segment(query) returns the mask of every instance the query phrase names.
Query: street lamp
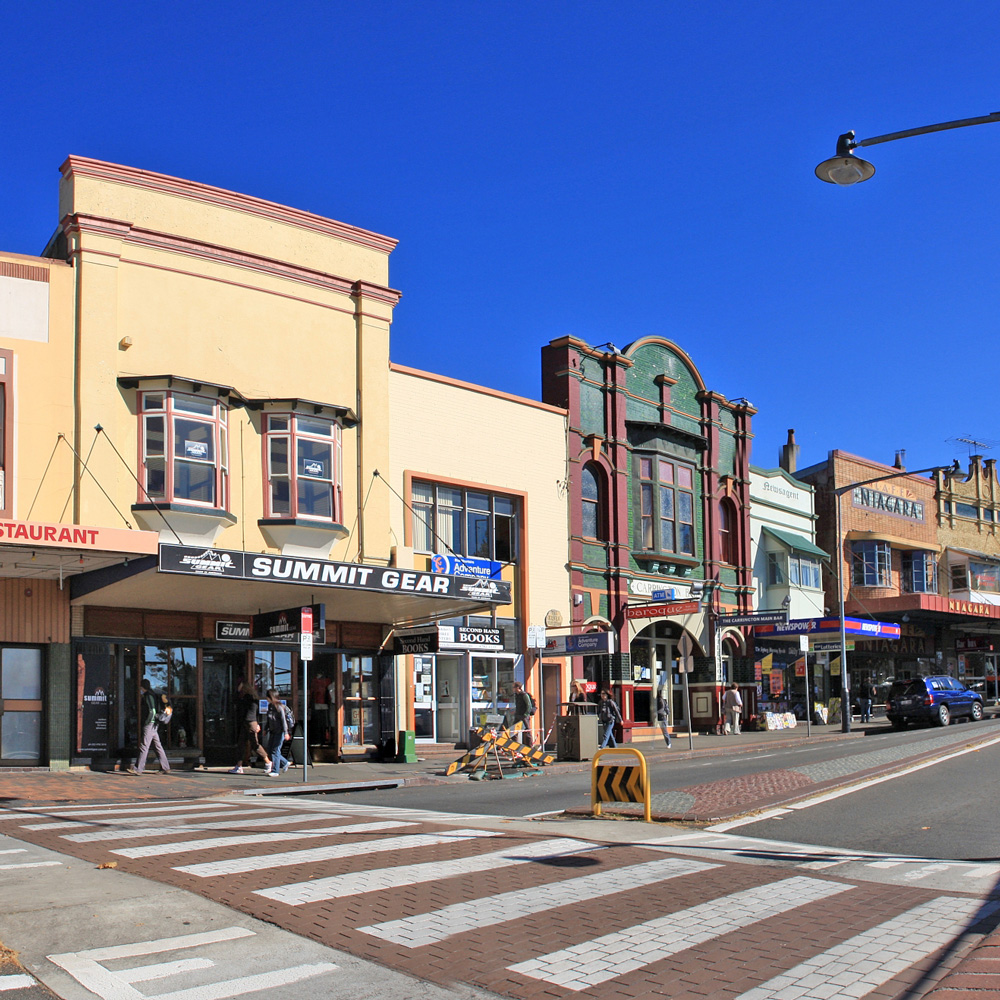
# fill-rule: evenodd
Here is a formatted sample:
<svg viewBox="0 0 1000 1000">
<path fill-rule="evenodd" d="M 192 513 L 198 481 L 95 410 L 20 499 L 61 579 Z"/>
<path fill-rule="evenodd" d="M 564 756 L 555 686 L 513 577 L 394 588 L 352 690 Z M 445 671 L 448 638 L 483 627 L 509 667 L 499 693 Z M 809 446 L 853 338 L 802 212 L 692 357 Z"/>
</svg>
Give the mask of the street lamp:
<svg viewBox="0 0 1000 1000">
<path fill-rule="evenodd" d="M 903 477 L 948 470 L 953 466 L 936 466 L 924 469 L 911 471 L 902 470 L 898 472 L 848 484 L 832 490 L 835 497 L 835 522 L 837 565 L 838 607 L 840 631 L 841 699 L 842 733 L 851 733 L 850 677 L 847 665 L 846 631 L 845 614 L 844 559 L 842 530 L 841 497 L 858 487 Z"/>
<path fill-rule="evenodd" d="M 815 174 L 820 180 L 841 186 L 848 186 L 870 179 L 875 173 L 874 165 L 860 157 L 854 155 L 853 150 L 859 147 L 868 146 L 917 135 L 992 122 L 1000 122 L 1000 111 L 988 115 L 925 126 L 864 139 L 856 140 L 854 131 L 849 131 L 838 138 L 835 156 L 820 163 L 815 169 Z"/>
</svg>

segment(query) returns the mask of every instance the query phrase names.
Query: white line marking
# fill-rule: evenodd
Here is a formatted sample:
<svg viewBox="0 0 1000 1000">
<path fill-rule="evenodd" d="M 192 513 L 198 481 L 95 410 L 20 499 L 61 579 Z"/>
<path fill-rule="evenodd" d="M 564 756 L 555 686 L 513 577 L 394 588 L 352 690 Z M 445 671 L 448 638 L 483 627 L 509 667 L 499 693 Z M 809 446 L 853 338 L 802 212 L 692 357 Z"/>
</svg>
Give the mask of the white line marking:
<svg viewBox="0 0 1000 1000">
<path fill-rule="evenodd" d="M 424 863 L 365 871 L 296 883 L 258 891 L 253 894 L 293 906 L 298 906 L 325 900 L 413 885 L 457 876 L 477 873 L 589 851 L 602 849 L 593 843 L 565 838 L 558 838 L 520 846 L 511 846 L 499 851 L 448 861 Z"/>
<path fill-rule="evenodd" d="M 491 836 L 490 832 L 478 830 L 455 830 L 436 834 L 417 834 L 369 841 L 339 844 L 275 854 L 237 858 L 216 862 L 205 862 L 176 867 L 172 870 L 201 877 L 212 877 L 312 863 L 389 851 L 398 851 L 478 839 Z"/>
<path fill-rule="evenodd" d="M 637 864 L 609 872 L 601 871 L 574 878 L 513 891 L 490 897 L 453 904 L 430 912 L 359 928 L 363 932 L 411 949 L 435 943 L 477 928 L 489 927 L 533 913 L 546 912 L 558 907 L 594 900 L 619 892 L 624 885 L 642 885 L 646 887 L 662 881 L 712 869 L 719 866 L 686 859 L 670 859 Z"/>
<path fill-rule="evenodd" d="M 97 830 L 73 834 L 62 834 L 61 838 L 73 842 L 86 842 L 93 840 L 109 839 L 117 835 L 128 836 L 130 831 L 144 828 L 140 825 L 154 819 L 163 824 L 176 824 L 176 828 L 182 830 L 189 824 L 185 821 L 198 822 L 202 819 L 235 815 L 229 812 L 206 812 L 194 814 L 183 814 L 167 817 L 129 817 L 119 821 L 108 818 L 85 824 L 101 827 Z M 74 823 L 73 828 L 79 828 L 82 824 Z M 265 814 L 259 820 L 266 823 Z M 60 828 L 65 824 L 57 824 Z"/>
<path fill-rule="evenodd" d="M 27 988 L 36 984 L 36 980 L 31 976 L 24 974 L 10 974 L 0 976 L 0 992 L 9 991 L 17 989 Z"/>
<path fill-rule="evenodd" d="M 4 849 L 0 850 L 0 854 L 27 853 L 27 849 Z"/>
<path fill-rule="evenodd" d="M 49 960 L 67 972 L 87 989 L 104 1000 L 147 1000 L 146 996 L 132 986 L 129 977 L 135 974 L 165 969 L 166 965 L 113 973 L 99 964 L 104 961 L 175 951 L 242 938 L 255 936 L 253 931 L 231 927 L 215 931 L 139 943 L 50 956 Z M 211 983 L 156 995 L 155 1000 L 224 1000 L 249 993 L 274 989 L 336 970 L 337 966 L 331 963 L 321 962 Z M 191 961 L 197 962 L 201 969 L 215 964 L 197 959 L 168 964 L 182 971 L 179 966 L 192 969 Z"/>
<path fill-rule="evenodd" d="M 398 821 L 376 822 L 327 827 L 304 832 L 284 832 L 253 834 L 245 834 L 229 837 L 213 837 L 175 843 L 157 844 L 114 850 L 110 852 L 123 857 L 135 858 L 201 851 L 221 847 L 237 846 L 243 844 L 286 842 L 293 840 L 301 840 L 323 836 L 366 833 L 412 826 L 416 824 Z"/>
<path fill-rule="evenodd" d="M 715 938 L 753 925 L 770 917 L 787 913 L 807 904 L 853 889 L 848 885 L 797 876 L 765 886 L 759 886 L 726 896 L 510 966 L 509 971 L 576 991 L 595 986 Z"/>
<path fill-rule="evenodd" d="M 33 868 L 57 866 L 63 863 L 59 861 L 41 861 L 39 862 L 29 862 L 8 864 L 0 865 L 0 870 L 9 870 L 25 868 Z"/>
<path fill-rule="evenodd" d="M 60 835 L 62 839 L 78 843 L 84 843 L 122 839 L 145 839 L 203 830 L 232 830 L 246 827 L 275 826 L 304 821 L 301 817 L 293 819 L 259 816 L 252 819 L 237 820 L 229 819 L 213 822 L 180 823 L 174 826 L 141 827 L 119 826 L 81 833 Z M 307 817 L 311 820 L 316 817 Z"/>
<path fill-rule="evenodd" d="M 118 978 L 127 983 L 143 982 L 166 978 L 186 972 L 214 967 L 215 963 L 211 960 L 200 958 L 182 959 L 170 962 L 132 968 L 125 970 L 119 970 L 113 973 Z"/>
<path fill-rule="evenodd" d="M 827 1000 L 832 996 L 858 998 L 865 996 L 891 980 L 900 972 L 944 946 L 960 935 L 971 919 L 985 917 L 1000 908 L 998 903 L 984 905 L 980 899 L 939 897 L 859 934 L 744 993 L 737 1000 L 772 1000 L 776 997 L 794 997 L 798 1000 Z"/>
</svg>

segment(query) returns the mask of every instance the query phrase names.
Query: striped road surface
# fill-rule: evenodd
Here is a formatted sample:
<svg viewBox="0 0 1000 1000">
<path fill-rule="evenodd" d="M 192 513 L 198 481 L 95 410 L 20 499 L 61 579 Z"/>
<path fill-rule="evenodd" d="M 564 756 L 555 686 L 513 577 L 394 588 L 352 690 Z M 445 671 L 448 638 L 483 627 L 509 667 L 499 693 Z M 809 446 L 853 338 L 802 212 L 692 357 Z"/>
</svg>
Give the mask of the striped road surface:
<svg viewBox="0 0 1000 1000">
<path fill-rule="evenodd" d="M 0 832 L 10 837 L 0 855 L 0 889 L 19 867 L 34 864 L 18 840 L 184 888 L 330 946 L 440 985 L 464 984 L 527 1000 L 565 996 L 751 1000 L 919 997 L 967 950 L 1000 906 L 990 898 L 998 866 L 842 852 L 702 831 L 678 831 L 646 839 L 651 828 L 635 823 L 633 842 L 600 841 L 604 824 L 545 824 L 543 834 L 528 833 L 471 817 L 313 800 L 248 802 L 236 799 L 0 812 Z M 200 958 L 186 956 L 189 942 L 157 944 L 172 960 L 141 967 L 127 989 L 108 969 L 117 952 L 49 956 L 99 996 L 142 996 L 139 980 L 198 974 Z M 239 993 L 266 992 L 271 979 L 241 985 Z M 306 967 L 281 973 L 307 979 L 317 971 Z M 212 995 L 228 996 L 224 982 Z"/>
</svg>

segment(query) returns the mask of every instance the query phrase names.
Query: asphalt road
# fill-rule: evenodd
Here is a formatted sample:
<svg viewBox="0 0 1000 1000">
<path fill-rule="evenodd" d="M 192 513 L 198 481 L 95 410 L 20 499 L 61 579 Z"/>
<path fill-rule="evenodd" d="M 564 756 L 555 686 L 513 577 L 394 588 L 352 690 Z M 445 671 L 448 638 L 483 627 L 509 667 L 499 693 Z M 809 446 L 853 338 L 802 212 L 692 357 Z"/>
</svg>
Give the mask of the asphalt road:
<svg viewBox="0 0 1000 1000">
<path fill-rule="evenodd" d="M 769 747 L 715 756 L 689 756 L 657 747 L 647 753 L 653 791 L 660 792 L 767 771 L 835 762 L 845 757 L 892 749 L 919 752 L 922 746 L 945 735 L 960 745 L 971 735 L 1000 734 L 1000 720 L 991 719 L 974 725 L 961 723 L 944 730 L 938 728 L 914 729 L 898 732 L 888 729 L 861 738 L 809 743 L 803 741 L 791 747 Z M 578 769 L 544 769 L 538 774 L 499 781 L 472 781 L 464 774 L 453 776 L 446 783 L 378 791 L 354 792 L 342 796 L 345 801 L 371 805 L 432 809 L 460 814 L 495 815 L 520 818 L 590 805 L 590 766 L 584 762 Z M 872 829 L 872 836 L 887 838 L 904 833 L 906 826 L 895 829 L 893 821 L 883 815 L 886 790 L 896 782 L 880 784 L 866 803 L 872 824 L 885 823 L 888 829 Z M 952 813 L 959 816 L 964 810 L 959 801 L 981 786 L 983 780 L 971 781 L 968 772 L 976 764 L 965 758 L 955 765 L 959 777 L 953 780 L 957 787 L 941 788 L 941 795 L 957 797 Z M 937 768 L 921 771 L 897 809 L 920 812 L 927 802 L 923 789 Z M 813 827 L 805 816 L 795 822 L 805 824 L 808 843 L 836 845 L 824 836 L 825 826 Z M 867 819 L 855 816 L 841 835 L 867 836 Z M 830 812 L 855 814 L 855 795 L 832 804 Z M 782 819 L 782 839 L 791 839 L 791 820 Z M 905 848 L 894 846 L 888 849 L 901 852 Z M 850 847 L 876 847 L 851 843 Z"/>
<path fill-rule="evenodd" d="M 993 745 L 881 783 L 868 785 L 840 798 L 787 812 L 778 817 L 738 828 L 743 835 L 855 850 L 877 851 L 923 857 L 983 861 L 1000 861 L 1000 829 L 993 777 L 1000 768 L 1000 745 Z"/>
</svg>

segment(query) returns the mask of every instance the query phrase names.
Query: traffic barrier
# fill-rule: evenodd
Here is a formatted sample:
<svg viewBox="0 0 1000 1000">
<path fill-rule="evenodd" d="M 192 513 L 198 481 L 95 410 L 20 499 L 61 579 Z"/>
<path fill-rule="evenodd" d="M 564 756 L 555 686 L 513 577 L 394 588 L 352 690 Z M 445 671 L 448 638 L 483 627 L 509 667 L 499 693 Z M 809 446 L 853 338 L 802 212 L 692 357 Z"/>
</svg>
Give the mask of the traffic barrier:
<svg viewBox="0 0 1000 1000">
<path fill-rule="evenodd" d="M 651 821 L 650 783 L 645 757 L 639 750 L 629 747 L 599 749 L 594 756 L 592 766 L 592 815 L 601 816 L 601 802 L 642 802 L 644 806 L 644 818 L 647 823 Z M 601 759 L 609 755 L 614 756 L 626 755 L 635 759 L 635 763 L 618 765 L 602 764 Z"/>
<path fill-rule="evenodd" d="M 448 765 L 444 773 L 449 776 L 462 769 L 469 767 L 474 772 L 480 765 L 485 766 L 491 749 L 497 758 L 498 767 L 500 751 L 513 763 L 535 765 L 553 763 L 554 757 L 550 754 L 545 753 L 541 746 L 525 746 L 517 737 L 524 725 L 519 722 L 509 731 L 505 729 L 498 733 L 495 729 L 480 727 L 472 731 L 483 740 L 479 745 Z"/>
</svg>

